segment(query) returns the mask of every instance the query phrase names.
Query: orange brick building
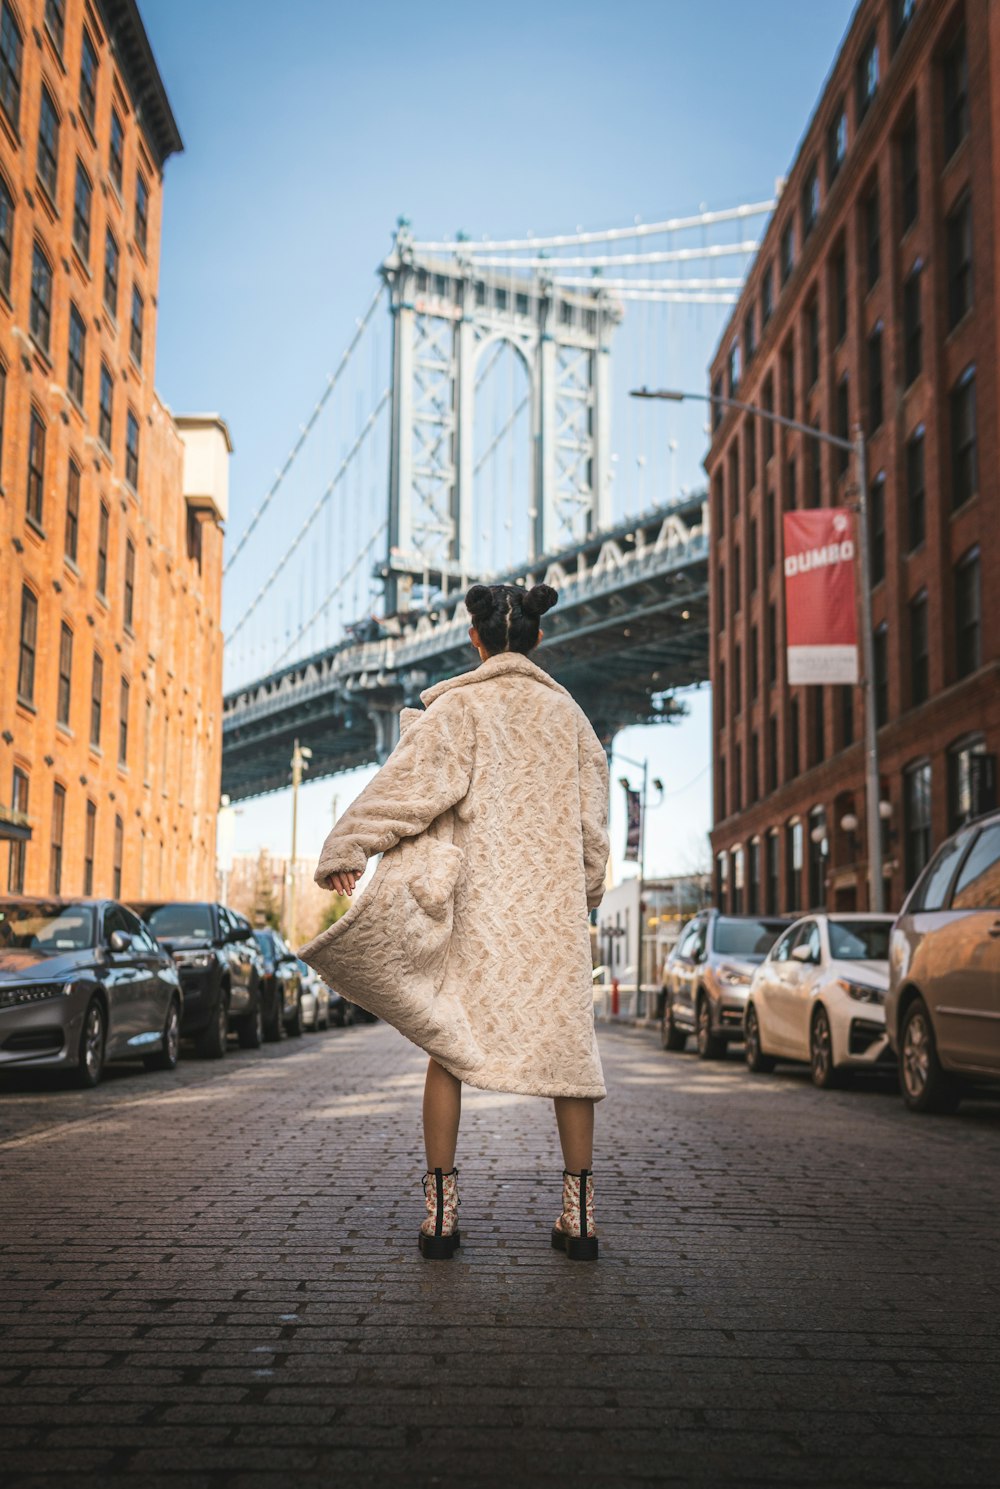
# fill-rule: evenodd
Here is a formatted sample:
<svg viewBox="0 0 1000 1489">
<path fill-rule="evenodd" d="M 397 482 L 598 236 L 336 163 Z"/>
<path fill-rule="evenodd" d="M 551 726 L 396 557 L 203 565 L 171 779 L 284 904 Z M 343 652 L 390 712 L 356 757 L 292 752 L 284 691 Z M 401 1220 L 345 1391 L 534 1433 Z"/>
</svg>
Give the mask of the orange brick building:
<svg viewBox="0 0 1000 1489">
<path fill-rule="evenodd" d="M 153 390 L 163 166 L 182 145 L 134 0 L 0 0 L 0 588 L 4 610 L 0 665 L 0 835 L 11 841 L 0 857 L 0 892 L 151 896 L 214 893 L 215 827 L 221 764 L 221 524 L 226 514 L 229 438 L 218 417 L 174 418 Z"/>
<path fill-rule="evenodd" d="M 933 848 L 974 809 L 976 779 L 988 773 L 1000 747 L 1000 524 L 998 485 L 997 281 L 1000 166 L 1000 7 L 983 0 L 861 0 L 808 126 L 768 229 L 710 369 L 712 390 L 847 438 L 860 420 L 868 442 L 872 598 L 887 905 L 895 909 Z M 854 471 L 835 449 L 732 409 L 716 409 L 709 456 L 712 537 L 711 658 L 714 715 L 716 893 L 721 903 L 743 911 L 863 908 L 867 905 L 861 691 L 851 687 L 788 687 L 784 645 L 782 513 L 793 508 L 850 503 Z"/>
</svg>

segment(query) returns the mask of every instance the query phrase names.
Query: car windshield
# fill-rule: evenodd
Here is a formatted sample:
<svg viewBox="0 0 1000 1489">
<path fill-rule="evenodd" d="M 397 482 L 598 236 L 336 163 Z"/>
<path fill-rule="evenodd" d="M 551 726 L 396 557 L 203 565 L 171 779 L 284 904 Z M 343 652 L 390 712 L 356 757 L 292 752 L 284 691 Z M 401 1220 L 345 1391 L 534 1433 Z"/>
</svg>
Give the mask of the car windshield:
<svg viewBox="0 0 1000 1489">
<path fill-rule="evenodd" d="M 254 937 L 259 947 L 266 955 L 274 956 L 274 948 L 271 932 L 257 930 L 253 932 Z"/>
<path fill-rule="evenodd" d="M 837 960 L 887 960 L 891 922 L 885 921 L 831 921 L 828 926 L 831 958 Z"/>
<path fill-rule="evenodd" d="M 95 912 L 93 906 L 72 904 L 67 906 L 51 905 L 17 906 L 8 905 L 0 907 L 0 947 L 12 949 L 31 949 L 51 955 L 90 948 L 94 945 Z"/>
<path fill-rule="evenodd" d="M 157 937 L 162 939 L 177 938 L 213 939 L 211 908 L 208 904 L 168 903 L 148 909 L 144 916 L 145 921 Z"/>
<path fill-rule="evenodd" d="M 714 927 L 713 948 L 716 953 L 734 956 L 753 962 L 762 962 L 776 938 L 785 927 L 783 923 L 760 920 L 719 917 Z"/>
</svg>

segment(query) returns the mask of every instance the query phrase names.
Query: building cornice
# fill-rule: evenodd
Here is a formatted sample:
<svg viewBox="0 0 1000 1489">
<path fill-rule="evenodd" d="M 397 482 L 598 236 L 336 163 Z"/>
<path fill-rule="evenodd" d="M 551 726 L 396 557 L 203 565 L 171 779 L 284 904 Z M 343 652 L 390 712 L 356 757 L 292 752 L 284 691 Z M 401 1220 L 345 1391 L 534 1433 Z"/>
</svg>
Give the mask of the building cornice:
<svg viewBox="0 0 1000 1489">
<path fill-rule="evenodd" d="M 137 118 L 153 150 L 158 168 L 162 168 L 168 156 L 183 151 L 183 142 L 135 0 L 96 0 L 114 52 L 131 95 Z"/>
</svg>

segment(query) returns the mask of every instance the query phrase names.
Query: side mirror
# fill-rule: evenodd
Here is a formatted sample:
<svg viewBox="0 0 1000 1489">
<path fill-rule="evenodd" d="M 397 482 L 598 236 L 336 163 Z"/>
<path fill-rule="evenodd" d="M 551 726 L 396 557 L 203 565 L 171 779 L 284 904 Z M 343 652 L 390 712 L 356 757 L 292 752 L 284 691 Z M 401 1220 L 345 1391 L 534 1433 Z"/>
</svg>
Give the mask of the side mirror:
<svg viewBox="0 0 1000 1489">
<path fill-rule="evenodd" d="M 123 953 L 132 950 L 133 937 L 130 934 L 124 931 L 116 929 L 111 934 L 109 941 L 110 949 L 116 953 Z"/>
<path fill-rule="evenodd" d="M 808 964 L 813 962 L 814 958 L 811 950 L 809 946 L 805 944 L 801 944 L 794 947 L 791 953 L 791 958 L 802 964 Z"/>
</svg>

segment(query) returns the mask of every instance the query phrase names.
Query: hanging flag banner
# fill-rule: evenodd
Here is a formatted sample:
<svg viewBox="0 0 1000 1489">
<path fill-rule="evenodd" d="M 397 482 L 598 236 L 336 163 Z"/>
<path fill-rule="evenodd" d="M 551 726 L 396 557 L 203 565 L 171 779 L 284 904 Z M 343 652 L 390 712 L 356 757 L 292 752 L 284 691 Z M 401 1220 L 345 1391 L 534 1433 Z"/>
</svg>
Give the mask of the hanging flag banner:
<svg viewBox="0 0 1000 1489">
<path fill-rule="evenodd" d="M 639 791 L 626 788 L 627 829 L 626 846 L 624 857 L 626 861 L 638 861 L 640 853 L 641 823 L 641 804 Z"/>
<path fill-rule="evenodd" d="M 859 675 L 856 615 L 854 514 L 846 508 L 818 508 L 784 513 L 784 570 L 788 680 L 790 685 L 857 684 Z"/>
</svg>

